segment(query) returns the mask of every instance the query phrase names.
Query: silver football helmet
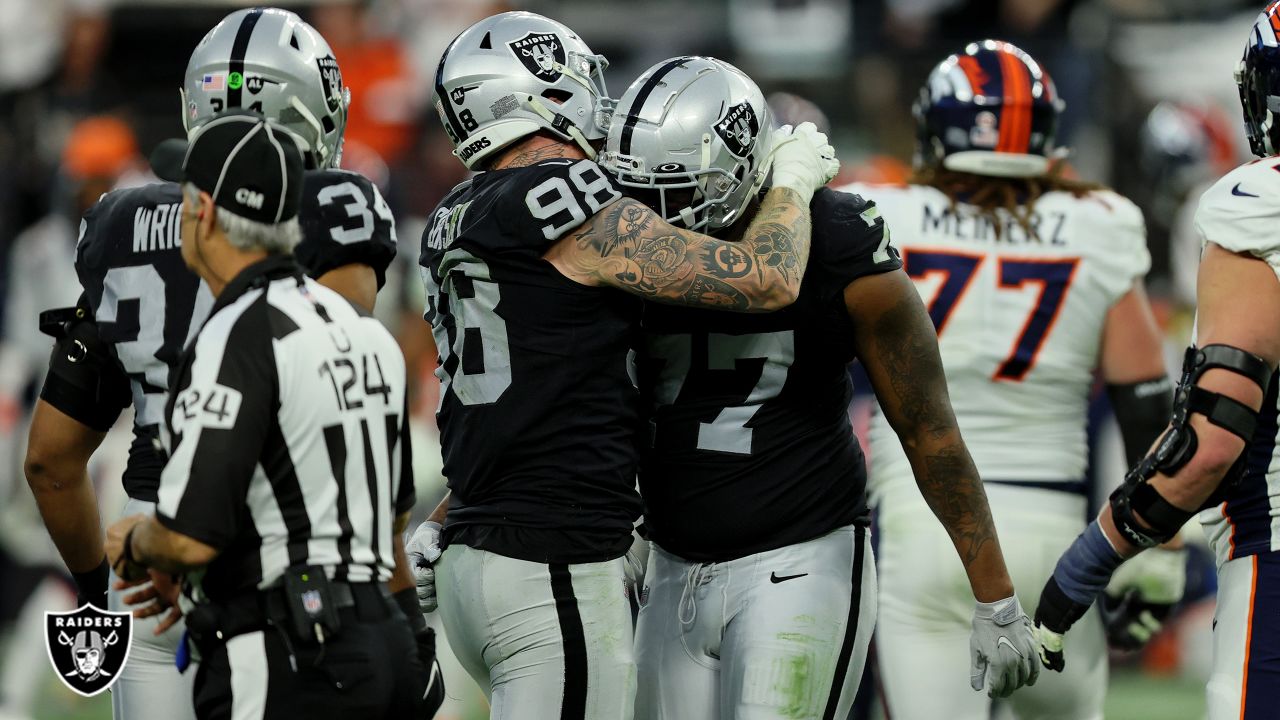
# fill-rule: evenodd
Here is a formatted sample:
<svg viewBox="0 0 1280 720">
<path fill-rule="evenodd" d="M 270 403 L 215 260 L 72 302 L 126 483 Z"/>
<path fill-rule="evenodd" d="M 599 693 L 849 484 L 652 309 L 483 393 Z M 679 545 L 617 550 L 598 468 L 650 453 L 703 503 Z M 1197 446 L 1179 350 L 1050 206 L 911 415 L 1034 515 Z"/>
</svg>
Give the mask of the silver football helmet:
<svg viewBox="0 0 1280 720">
<path fill-rule="evenodd" d="M 633 82 L 619 101 L 599 163 L 616 177 L 621 186 L 656 191 L 659 213 L 668 221 L 693 229 L 717 230 L 733 224 L 762 186 L 771 167 L 772 117 L 765 98 L 754 82 L 736 67 L 711 57 L 676 57 L 654 65 Z"/>
<path fill-rule="evenodd" d="M 205 35 L 190 57 L 182 89 L 183 121 L 188 135 L 222 110 L 239 107 L 259 112 L 298 136 L 309 166 L 321 169 L 339 165 L 351 92 L 344 86 L 334 54 L 322 36 L 295 13 L 275 8 L 251 8 L 231 13 Z"/>
<path fill-rule="evenodd" d="M 577 143 L 590 158 L 596 156 L 592 141 L 603 140 L 612 108 L 602 74 L 608 63 L 604 57 L 593 53 L 577 34 L 560 23 L 534 13 L 518 11 L 498 14 L 476 23 L 456 37 L 441 57 L 435 78 L 435 106 L 454 147 L 454 153 L 468 169 L 476 169 L 484 159 L 520 139 L 544 129 L 567 142 Z"/>
</svg>

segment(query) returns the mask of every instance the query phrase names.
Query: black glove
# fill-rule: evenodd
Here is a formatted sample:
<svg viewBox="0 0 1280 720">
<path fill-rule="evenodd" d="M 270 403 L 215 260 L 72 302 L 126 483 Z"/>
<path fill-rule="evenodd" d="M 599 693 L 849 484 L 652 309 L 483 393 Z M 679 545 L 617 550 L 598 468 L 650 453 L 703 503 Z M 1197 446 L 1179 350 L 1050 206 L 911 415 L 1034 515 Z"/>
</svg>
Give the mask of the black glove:
<svg viewBox="0 0 1280 720">
<path fill-rule="evenodd" d="M 1047 669 L 1061 672 L 1065 666 L 1065 660 L 1063 654 L 1063 635 L 1086 613 L 1090 606 L 1073 601 L 1062 591 L 1055 579 L 1051 576 L 1042 591 L 1035 616 L 1035 627 L 1041 660 Z"/>
<path fill-rule="evenodd" d="M 1161 628 L 1174 607 L 1173 603 L 1155 603 L 1142 600 L 1137 590 L 1131 590 L 1120 596 L 1114 596 L 1108 593 L 1101 598 L 1100 609 L 1109 645 L 1119 650 L 1134 651 L 1142 648 Z"/>
<path fill-rule="evenodd" d="M 422 717 L 426 720 L 433 718 L 443 703 L 445 696 L 445 686 L 436 653 L 435 631 L 427 625 L 425 617 L 419 608 L 416 588 L 409 588 L 393 594 L 393 598 L 406 616 L 414 637 L 420 662 L 427 673 L 427 680 L 422 699 Z"/>
<path fill-rule="evenodd" d="M 100 609 L 107 609 L 107 598 L 110 574 L 108 562 L 105 556 L 100 564 L 91 570 L 83 573 L 71 573 L 72 577 L 77 589 L 77 607 L 82 607 L 87 604 L 91 604 Z"/>
</svg>

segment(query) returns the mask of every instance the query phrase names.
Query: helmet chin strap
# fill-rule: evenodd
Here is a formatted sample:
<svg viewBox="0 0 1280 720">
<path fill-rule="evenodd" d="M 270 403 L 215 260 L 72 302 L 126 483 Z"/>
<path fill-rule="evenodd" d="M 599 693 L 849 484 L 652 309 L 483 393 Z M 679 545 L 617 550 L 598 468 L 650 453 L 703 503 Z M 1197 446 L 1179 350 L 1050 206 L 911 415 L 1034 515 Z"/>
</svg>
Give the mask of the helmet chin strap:
<svg viewBox="0 0 1280 720">
<path fill-rule="evenodd" d="M 549 123 L 552 129 L 574 141 L 590 159 L 595 160 L 597 154 L 595 149 L 579 129 L 563 115 L 551 112 L 538 98 L 532 95 L 526 95 L 526 104 L 537 114 Z"/>
</svg>

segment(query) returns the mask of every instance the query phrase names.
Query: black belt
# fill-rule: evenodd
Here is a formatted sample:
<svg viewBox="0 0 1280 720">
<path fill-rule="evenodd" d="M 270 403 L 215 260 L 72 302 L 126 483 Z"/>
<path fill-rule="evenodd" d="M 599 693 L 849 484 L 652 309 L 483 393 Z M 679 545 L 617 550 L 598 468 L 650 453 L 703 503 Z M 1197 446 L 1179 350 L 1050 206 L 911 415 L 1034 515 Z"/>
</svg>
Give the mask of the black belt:
<svg viewBox="0 0 1280 720">
<path fill-rule="evenodd" d="M 270 626 L 269 617 L 273 616 L 280 617 L 287 604 L 283 589 L 273 588 L 241 595 L 227 602 L 214 604 L 211 609 L 216 618 L 214 632 L 218 640 L 224 642 L 236 636 L 265 629 Z M 385 584 L 377 582 L 353 583 L 330 581 L 330 596 L 335 606 L 341 611 L 353 612 L 361 620 L 376 620 L 385 618 L 395 605 Z"/>
<path fill-rule="evenodd" d="M 1090 493 L 1090 485 L 1085 481 L 1047 481 L 983 479 L 988 484 L 1003 485 L 1061 492 L 1088 497 Z"/>
</svg>

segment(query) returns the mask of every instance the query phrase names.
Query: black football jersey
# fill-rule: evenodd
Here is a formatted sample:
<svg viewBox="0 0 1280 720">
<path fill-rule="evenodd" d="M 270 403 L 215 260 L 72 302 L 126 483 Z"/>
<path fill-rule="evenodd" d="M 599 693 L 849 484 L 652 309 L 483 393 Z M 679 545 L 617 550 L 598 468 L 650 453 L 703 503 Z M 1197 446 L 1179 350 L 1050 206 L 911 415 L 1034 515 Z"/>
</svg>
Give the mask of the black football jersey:
<svg viewBox="0 0 1280 720">
<path fill-rule="evenodd" d="M 84 215 L 76 256 L 76 269 L 98 325 L 100 337 L 110 346 L 130 381 L 135 412 L 135 437 L 124 476 L 125 489 L 131 498 L 154 501 L 163 462 L 153 443 L 167 397 L 170 370 L 207 316 L 214 301 L 206 285 L 186 267 L 181 255 L 181 189 L 176 183 L 161 183 L 109 192 Z M 304 234 L 295 255 L 314 277 L 346 264 L 359 263 L 373 267 L 381 283 L 397 249 L 392 216 L 376 187 L 362 175 L 338 170 L 306 172 L 300 216 Z"/>
<path fill-rule="evenodd" d="M 641 455 L 640 487 L 645 503 L 645 523 L 653 540 L 667 551 L 693 561 L 724 561 L 810 539 L 838 527 L 866 521 L 864 458 L 846 412 L 853 391 L 846 367 L 855 357 L 855 329 L 843 300 L 843 290 L 858 277 L 900 269 L 901 263 L 874 204 L 859 197 L 822 188 L 812 201 L 813 232 L 810 257 L 796 303 L 772 314 L 740 314 L 646 303 L 642 322 L 643 339 L 637 352 L 637 372 L 650 427 Z"/>
<path fill-rule="evenodd" d="M 626 551 L 641 504 L 634 488 L 637 456 L 638 395 L 628 373 L 627 355 L 635 337 L 641 302 L 619 291 L 584 286 L 566 278 L 542 257 L 558 239 L 620 196 L 611 179 L 591 160 L 549 160 L 531 166 L 486 172 L 456 187 L 437 207 L 423 235 L 421 262 L 427 293 L 427 312 L 440 354 L 441 399 L 438 414 L 446 479 L 452 492 L 444 540 L 536 562 L 593 562 L 619 557 Z"/>
</svg>

